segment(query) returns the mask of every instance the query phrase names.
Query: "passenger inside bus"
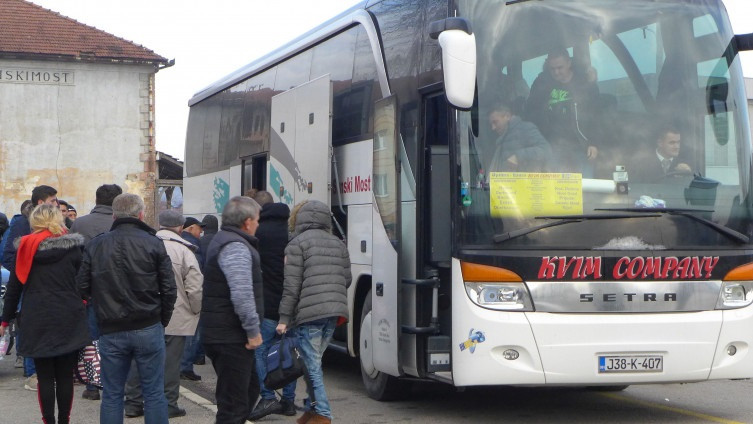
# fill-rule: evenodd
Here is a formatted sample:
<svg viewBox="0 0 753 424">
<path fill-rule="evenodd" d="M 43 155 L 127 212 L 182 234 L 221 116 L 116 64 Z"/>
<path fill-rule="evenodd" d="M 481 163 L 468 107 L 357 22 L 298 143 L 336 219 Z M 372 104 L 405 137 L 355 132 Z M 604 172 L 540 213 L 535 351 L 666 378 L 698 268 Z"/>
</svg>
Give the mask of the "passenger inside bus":
<svg viewBox="0 0 753 424">
<path fill-rule="evenodd" d="M 526 105 L 524 118 L 538 126 L 542 133 L 551 144 L 557 166 L 552 170 L 562 172 L 581 172 L 585 178 L 593 177 L 594 163 L 599 155 L 598 140 L 594 124 L 598 121 L 599 90 L 596 82 L 596 73 L 594 69 L 582 70 L 575 66 L 567 50 L 563 48 L 557 48 L 549 53 L 544 64 L 544 69 L 533 82 Z"/>
<path fill-rule="evenodd" d="M 634 163 L 630 170 L 630 174 L 636 182 L 651 183 L 660 183 L 666 178 L 678 175 L 687 175 L 692 174 L 692 170 L 690 166 L 680 158 L 682 137 L 679 129 L 672 124 L 662 124 L 655 133 L 655 143 L 638 153 L 635 158 Z"/>
<path fill-rule="evenodd" d="M 544 172 L 548 171 L 551 158 L 551 147 L 535 125 L 523 120 L 514 113 L 509 105 L 502 103 L 498 103 L 492 109 L 489 115 L 489 122 L 492 130 L 497 136 L 494 152 L 492 159 L 488 168 L 489 172 L 521 171 L 526 172 Z"/>
</svg>

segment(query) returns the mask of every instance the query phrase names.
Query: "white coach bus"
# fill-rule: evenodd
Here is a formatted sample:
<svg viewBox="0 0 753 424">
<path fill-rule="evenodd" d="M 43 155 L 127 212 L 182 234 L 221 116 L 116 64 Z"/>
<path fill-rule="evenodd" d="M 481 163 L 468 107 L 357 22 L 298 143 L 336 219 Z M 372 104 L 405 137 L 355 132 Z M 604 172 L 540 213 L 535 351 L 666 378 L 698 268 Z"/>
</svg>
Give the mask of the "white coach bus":
<svg viewBox="0 0 753 424">
<path fill-rule="evenodd" d="M 753 377 L 753 208 L 750 128 L 738 51 L 751 49 L 751 35 L 734 35 L 721 0 L 483 0 L 371 0 L 355 6 L 290 43 L 217 81 L 191 98 L 185 157 L 185 214 L 219 213 L 228 198 L 252 188 L 269 190 L 278 201 L 293 205 L 307 198 L 330 204 L 336 229 L 350 250 L 354 280 L 349 292 L 350 323 L 337 329 L 333 347 L 361 359 L 363 381 L 371 398 L 388 399 L 402 395 L 410 380 L 429 379 L 456 385 L 580 385 L 619 389 L 628 385 Z"/>
</svg>

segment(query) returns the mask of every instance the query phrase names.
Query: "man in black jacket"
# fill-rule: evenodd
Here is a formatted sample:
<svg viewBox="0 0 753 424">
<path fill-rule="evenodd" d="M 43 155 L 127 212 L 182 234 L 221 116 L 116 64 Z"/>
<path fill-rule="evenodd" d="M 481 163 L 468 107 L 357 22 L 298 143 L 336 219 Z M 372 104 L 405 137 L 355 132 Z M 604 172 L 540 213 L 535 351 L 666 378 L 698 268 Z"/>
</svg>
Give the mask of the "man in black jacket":
<svg viewBox="0 0 753 424">
<path fill-rule="evenodd" d="M 100 413 L 100 423 L 122 422 L 124 413 L 124 390 L 132 359 L 137 365 L 143 390 L 145 423 L 166 423 L 168 419 L 167 402 L 164 393 L 164 366 L 165 356 L 164 327 L 169 324 L 177 294 L 172 265 L 162 241 L 155 237 L 155 231 L 144 223 L 144 202 L 138 195 L 125 193 L 116 197 L 112 204 L 114 221 L 111 231 L 94 238 L 87 244 L 77 279 L 80 290 L 85 299 L 93 299 L 100 331 L 100 347 L 103 389 Z"/>
<path fill-rule="evenodd" d="M 278 401 L 274 391 L 266 388 L 263 383 L 267 373 L 265 360 L 270 346 L 274 340 L 279 319 L 278 309 L 282 295 L 284 278 L 284 253 L 288 240 L 288 219 L 290 215 L 290 209 L 285 203 L 274 203 L 271 194 L 266 191 L 258 191 L 253 198 L 262 206 L 260 217 L 260 222 L 256 234 L 259 244 L 259 251 L 263 278 L 264 310 L 264 317 L 261 324 L 261 333 L 264 341 L 261 347 L 256 350 L 256 364 L 261 392 L 261 399 L 249 417 L 249 421 L 256 421 L 267 415 L 275 413 L 290 416 L 296 415 L 296 410 L 294 405 L 296 382 L 292 382 L 283 388 L 282 399 Z"/>
<path fill-rule="evenodd" d="M 115 184 L 105 184 L 97 188 L 95 195 L 95 200 L 96 204 L 89 214 L 75 220 L 70 228 L 71 232 L 81 234 L 87 243 L 93 238 L 98 235 L 109 231 L 113 224 L 113 213 L 112 206 L 114 198 L 123 193 L 121 187 Z M 87 316 L 90 334 L 93 340 L 99 339 L 99 331 L 97 327 L 95 310 L 92 303 L 87 303 Z M 100 396 L 98 388 L 88 383 L 82 394 L 82 398 L 92 400 L 99 400 Z"/>
</svg>

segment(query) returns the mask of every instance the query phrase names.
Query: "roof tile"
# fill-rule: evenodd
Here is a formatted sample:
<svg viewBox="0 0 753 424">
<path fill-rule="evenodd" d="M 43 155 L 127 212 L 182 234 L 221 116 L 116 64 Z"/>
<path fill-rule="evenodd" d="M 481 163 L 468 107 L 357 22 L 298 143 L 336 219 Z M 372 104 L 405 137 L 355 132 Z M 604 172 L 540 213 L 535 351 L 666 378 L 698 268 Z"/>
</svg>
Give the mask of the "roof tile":
<svg viewBox="0 0 753 424">
<path fill-rule="evenodd" d="M 166 63 L 167 59 L 142 46 L 115 36 L 99 29 L 89 26 L 50 10 L 23 0 L 0 0 L 0 57 L 9 55 L 39 57 L 50 56 L 60 58 L 117 61 L 132 61 L 152 63 Z"/>
</svg>

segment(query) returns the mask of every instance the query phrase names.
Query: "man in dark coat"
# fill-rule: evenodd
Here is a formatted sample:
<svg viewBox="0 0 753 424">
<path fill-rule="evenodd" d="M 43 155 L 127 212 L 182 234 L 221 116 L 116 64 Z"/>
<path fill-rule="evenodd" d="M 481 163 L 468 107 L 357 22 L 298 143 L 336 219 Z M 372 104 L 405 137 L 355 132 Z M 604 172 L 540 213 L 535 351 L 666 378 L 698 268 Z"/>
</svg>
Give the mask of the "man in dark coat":
<svg viewBox="0 0 753 424">
<path fill-rule="evenodd" d="M 86 246 L 82 263 L 77 279 L 79 288 L 85 300 L 93 299 L 100 332 L 99 344 L 101 359 L 103 392 L 100 413 L 100 423 L 122 422 L 124 414 L 124 389 L 131 363 L 134 359 L 139 372 L 144 400 L 145 422 L 168 422 L 167 402 L 164 392 L 164 368 L 165 354 L 164 329 L 170 321 L 177 295 L 171 260 L 162 241 L 155 236 L 155 231 L 143 222 L 145 205 L 139 195 L 124 193 L 115 198 L 112 207 L 114 220 L 111 231 L 94 238 Z"/>
<path fill-rule="evenodd" d="M 282 399 L 278 401 L 274 391 L 266 388 L 263 383 L 267 373 L 265 360 L 270 346 L 274 340 L 279 317 L 278 309 L 282 295 L 284 279 L 284 262 L 285 250 L 288 240 L 288 219 L 290 215 L 290 208 L 285 203 L 274 203 L 271 194 L 266 191 L 258 191 L 253 198 L 262 206 L 259 227 L 255 235 L 259 241 L 259 251 L 263 278 L 264 294 L 264 317 L 261 324 L 261 333 L 264 341 L 261 347 L 256 350 L 256 363 L 261 391 L 261 399 L 249 418 L 250 421 L 256 421 L 270 414 L 279 413 L 289 416 L 296 415 L 296 410 L 294 405 L 296 382 L 292 382 L 283 388 Z"/>
<path fill-rule="evenodd" d="M 556 160 L 556 171 L 582 173 L 585 178 L 592 177 L 595 162 L 599 154 L 598 143 L 599 135 L 597 134 L 599 91 L 594 74 L 575 67 L 567 50 L 560 47 L 549 54 L 544 65 L 544 70 L 533 82 L 527 102 L 524 117 L 536 125 L 552 146 Z"/>
<path fill-rule="evenodd" d="M 216 422 L 226 424 L 244 424 L 259 394 L 258 378 L 256 374 L 254 350 L 262 344 L 260 329 L 260 316 L 263 316 L 262 281 L 259 255 L 255 247 L 257 241 L 254 235 L 258 226 L 260 207 L 253 199 L 238 196 L 231 198 L 224 208 L 222 215 L 222 227 L 210 244 L 205 265 L 202 307 L 200 320 L 205 352 L 210 359 L 217 375 L 217 382 L 215 392 L 217 407 Z"/>
<path fill-rule="evenodd" d="M 201 380 L 201 376 L 195 373 L 193 365 L 205 365 L 205 354 L 203 347 L 201 333 L 201 325 L 198 325 L 194 337 L 187 337 L 183 355 L 181 362 L 181 378 L 188 380 L 197 381 Z M 201 222 L 203 225 L 203 234 L 199 240 L 199 251 L 207 253 L 210 242 L 218 232 L 218 219 L 213 215 L 205 215 Z M 201 270 L 204 266 L 204 263 L 200 263 Z"/>
<path fill-rule="evenodd" d="M 672 125 L 662 125 L 656 133 L 656 139 L 655 148 L 637 153 L 632 167 L 628 169 L 629 175 L 631 179 L 637 182 L 650 183 L 659 183 L 663 182 L 664 178 L 675 175 L 688 175 L 692 174 L 691 167 L 680 159 L 681 139 L 681 132 Z"/>
<path fill-rule="evenodd" d="M 81 234 L 87 243 L 93 238 L 98 235 L 109 231 L 113 224 L 113 216 L 112 205 L 113 201 L 118 195 L 122 194 L 122 188 L 115 184 L 106 184 L 97 188 L 96 193 L 96 204 L 89 214 L 76 219 L 71 226 L 71 232 Z M 87 307 L 88 324 L 91 336 L 96 341 L 99 337 L 99 331 L 97 327 L 95 310 L 92 304 L 88 302 Z M 100 400 L 99 390 L 95 385 L 88 384 L 82 394 L 82 398 L 92 400 Z"/>
</svg>

